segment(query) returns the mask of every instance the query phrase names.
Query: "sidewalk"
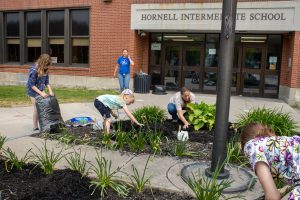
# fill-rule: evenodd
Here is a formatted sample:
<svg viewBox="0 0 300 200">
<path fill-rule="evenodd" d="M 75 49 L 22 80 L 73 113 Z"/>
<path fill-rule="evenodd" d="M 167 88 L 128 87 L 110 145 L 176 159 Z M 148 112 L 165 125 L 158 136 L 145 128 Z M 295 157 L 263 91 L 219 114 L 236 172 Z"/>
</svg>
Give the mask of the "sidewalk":
<svg viewBox="0 0 300 200">
<path fill-rule="evenodd" d="M 0 108 L 0 125 L 1 127 L 0 134 L 6 136 L 9 140 L 4 148 L 9 147 L 19 156 L 24 155 L 29 148 L 36 149 L 33 144 L 41 147 L 43 144 L 43 140 L 38 138 L 28 137 L 31 133 L 32 125 L 32 107 L 15 107 L 11 108 Z M 152 176 L 151 181 L 151 185 L 163 189 L 181 192 L 182 190 L 192 195 L 192 192 L 181 178 L 180 173 L 182 168 L 187 165 L 196 162 L 188 159 L 181 159 L 173 157 L 166 157 L 156 156 L 149 164 L 147 174 Z M 231 98 L 230 115 L 229 120 L 232 122 L 236 120 L 238 115 L 254 107 L 263 106 L 270 108 L 278 108 L 290 113 L 300 125 L 300 112 L 292 108 L 280 100 L 274 99 L 253 98 L 236 96 Z M 103 156 L 112 160 L 113 169 L 120 167 L 125 174 L 132 174 L 131 165 L 136 166 L 141 173 L 148 157 L 149 156 L 144 154 L 138 155 L 116 151 L 103 150 Z M 87 103 L 73 103 L 60 105 L 62 115 L 64 120 L 80 116 L 87 116 L 98 119 L 101 118 L 94 106 L 92 101 Z M 136 102 L 128 108 L 131 110 L 146 105 L 156 105 L 165 108 L 171 95 L 175 93 L 169 93 L 166 95 L 140 94 L 136 94 Z M 81 148 L 87 155 L 86 159 L 93 163 L 95 162 L 96 153 L 94 148 L 89 146 L 76 146 L 73 148 L 67 148 L 61 144 L 58 144 L 54 141 L 48 141 L 47 146 L 49 149 L 54 148 L 57 152 L 61 148 L 66 148 L 65 153 Z M 248 199 L 254 199 L 262 195 L 262 189 L 257 181 L 252 190 L 242 193 Z M 216 99 L 215 95 L 196 94 L 196 102 L 203 101 L 207 103 L 215 103 Z M 129 181 L 128 177 L 122 173 L 118 173 L 118 179 L 125 181 Z M 61 160 L 56 167 L 64 169 L 67 164 L 65 160 Z M 126 115 L 120 110 L 121 119 Z M 93 177 L 95 175 L 89 174 Z"/>
</svg>

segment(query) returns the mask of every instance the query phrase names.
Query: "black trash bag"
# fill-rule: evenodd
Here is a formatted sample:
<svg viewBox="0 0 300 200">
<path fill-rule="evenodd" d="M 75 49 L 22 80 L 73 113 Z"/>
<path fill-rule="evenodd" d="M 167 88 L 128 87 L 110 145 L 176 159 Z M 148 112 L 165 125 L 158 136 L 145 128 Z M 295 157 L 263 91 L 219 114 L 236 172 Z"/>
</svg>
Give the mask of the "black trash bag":
<svg viewBox="0 0 300 200">
<path fill-rule="evenodd" d="M 49 96 L 45 98 L 41 96 L 37 96 L 36 98 L 35 96 L 36 101 L 36 105 L 40 129 L 41 132 L 60 132 L 61 127 L 64 127 L 64 122 L 61 116 L 61 114 L 58 102 L 55 96 Z"/>
</svg>

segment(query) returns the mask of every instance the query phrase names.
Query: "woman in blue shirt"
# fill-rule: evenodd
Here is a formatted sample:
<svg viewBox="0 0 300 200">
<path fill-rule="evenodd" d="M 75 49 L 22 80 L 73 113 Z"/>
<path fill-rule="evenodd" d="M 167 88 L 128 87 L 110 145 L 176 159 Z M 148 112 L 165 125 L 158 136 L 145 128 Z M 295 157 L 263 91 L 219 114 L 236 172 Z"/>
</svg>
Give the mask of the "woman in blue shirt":
<svg viewBox="0 0 300 200">
<path fill-rule="evenodd" d="M 29 75 L 27 83 L 27 94 L 30 98 L 34 108 L 33 117 L 33 132 L 35 133 L 39 132 L 38 125 L 38 117 L 36 108 L 35 104 L 36 102 L 35 97 L 39 95 L 45 98 L 49 95 L 48 94 L 44 92 L 46 85 L 47 87 L 50 95 L 52 96 L 54 95 L 50 85 L 49 84 L 48 68 L 51 63 L 51 57 L 47 54 L 42 54 L 38 59 L 35 64 L 31 67 L 29 71 Z"/>
<path fill-rule="evenodd" d="M 116 79 L 116 73 L 118 69 L 118 76 L 120 87 L 120 92 L 121 92 L 125 89 L 129 89 L 130 73 L 130 66 L 134 66 L 134 62 L 133 62 L 128 54 L 128 50 L 127 49 L 123 49 L 123 55 L 118 58 L 116 66 L 114 72 L 114 76 Z"/>
</svg>

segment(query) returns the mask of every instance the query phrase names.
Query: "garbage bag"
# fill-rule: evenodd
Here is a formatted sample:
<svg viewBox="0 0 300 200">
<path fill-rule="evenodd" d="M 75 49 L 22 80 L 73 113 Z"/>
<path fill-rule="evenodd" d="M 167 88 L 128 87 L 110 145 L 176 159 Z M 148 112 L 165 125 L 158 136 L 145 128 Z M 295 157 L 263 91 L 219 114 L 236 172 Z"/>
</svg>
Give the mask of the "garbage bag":
<svg viewBox="0 0 300 200">
<path fill-rule="evenodd" d="M 61 116 L 61 114 L 58 102 L 55 96 L 49 96 L 45 98 L 41 96 L 37 96 L 36 98 L 35 96 L 36 101 L 36 105 L 38 116 L 39 123 L 41 132 L 59 132 L 60 128 L 64 126 L 64 122 Z"/>
</svg>

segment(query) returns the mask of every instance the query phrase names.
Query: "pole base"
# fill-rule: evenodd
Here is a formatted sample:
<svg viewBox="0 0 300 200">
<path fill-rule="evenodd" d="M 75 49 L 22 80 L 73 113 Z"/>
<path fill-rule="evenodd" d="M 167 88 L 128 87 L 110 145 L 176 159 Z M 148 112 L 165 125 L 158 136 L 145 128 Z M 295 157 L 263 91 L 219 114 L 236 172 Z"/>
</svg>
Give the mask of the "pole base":
<svg viewBox="0 0 300 200">
<path fill-rule="evenodd" d="M 226 179 L 229 178 L 230 172 L 229 174 L 229 170 L 223 169 L 223 172 L 220 172 L 217 177 L 218 180 Z M 205 171 L 205 175 L 209 177 L 210 178 L 212 178 L 214 176 L 214 172 L 211 171 L 211 168 L 206 168 Z"/>
</svg>

